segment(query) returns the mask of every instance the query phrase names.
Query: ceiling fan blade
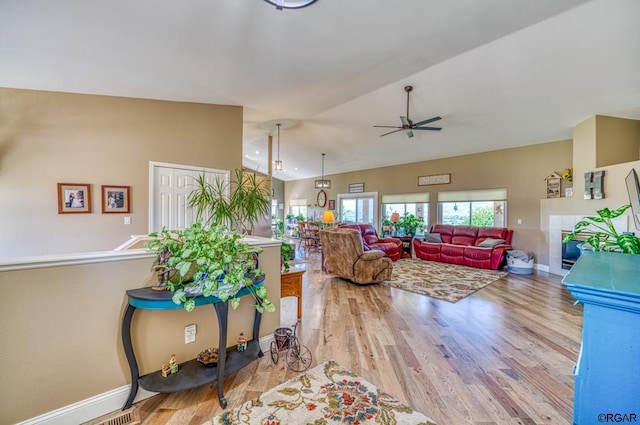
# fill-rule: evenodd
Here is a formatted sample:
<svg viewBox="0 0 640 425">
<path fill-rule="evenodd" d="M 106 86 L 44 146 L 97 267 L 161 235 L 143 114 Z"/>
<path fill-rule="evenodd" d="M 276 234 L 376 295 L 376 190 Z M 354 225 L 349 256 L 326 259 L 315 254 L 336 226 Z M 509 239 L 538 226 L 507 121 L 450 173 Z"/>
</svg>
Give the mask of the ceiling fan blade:
<svg viewBox="0 0 640 425">
<path fill-rule="evenodd" d="M 380 135 L 380 137 L 388 135 L 393 133 L 398 132 L 403 130 L 403 128 L 399 128 L 399 129 L 391 131 L 392 132 L 385 133 Z"/>
<path fill-rule="evenodd" d="M 392 128 L 401 129 L 404 127 L 394 126 L 385 126 L 379 125 L 375 125 L 372 127 L 379 128 Z"/>
<path fill-rule="evenodd" d="M 412 129 L 417 130 L 426 130 L 439 131 L 443 128 L 439 127 L 415 127 Z"/>
<path fill-rule="evenodd" d="M 414 137 L 414 134 L 412 130 L 408 130 L 407 132 L 406 130 L 407 137 L 410 138 Z"/>
<path fill-rule="evenodd" d="M 433 122 L 441 119 L 442 118 L 438 116 L 416 123 L 415 122 L 415 127 L 416 127 Z"/>
</svg>

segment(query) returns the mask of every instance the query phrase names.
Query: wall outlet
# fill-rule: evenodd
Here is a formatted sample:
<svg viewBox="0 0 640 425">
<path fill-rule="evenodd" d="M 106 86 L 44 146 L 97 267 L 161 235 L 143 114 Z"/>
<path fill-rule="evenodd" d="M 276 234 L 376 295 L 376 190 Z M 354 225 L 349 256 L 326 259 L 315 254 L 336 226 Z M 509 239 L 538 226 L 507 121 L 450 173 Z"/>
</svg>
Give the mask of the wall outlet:
<svg viewBox="0 0 640 425">
<path fill-rule="evenodd" d="M 185 327 L 185 344 L 195 343 L 196 339 L 196 324 L 192 324 Z"/>
<path fill-rule="evenodd" d="M 520 225 L 522 224 L 522 219 L 518 218 L 520 219 L 517 219 L 517 224 Z"/>
<path fill-rule="evenodd" d="M 129 216 L 125 216 L 124 219 L 124 224 L 126 225 L 130 225 L 131 223 L 131 217 Z"/>
</svg>

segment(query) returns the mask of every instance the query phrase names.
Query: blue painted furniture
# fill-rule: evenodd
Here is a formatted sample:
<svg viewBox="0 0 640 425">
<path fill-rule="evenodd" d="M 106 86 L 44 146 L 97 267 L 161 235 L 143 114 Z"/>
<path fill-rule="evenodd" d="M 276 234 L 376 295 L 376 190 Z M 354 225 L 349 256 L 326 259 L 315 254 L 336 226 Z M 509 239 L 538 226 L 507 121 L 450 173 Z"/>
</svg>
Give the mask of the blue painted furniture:
<svg viewBox="0 0 640 425">
<path fill-rule="evenodd" d="M 582 425 L 620 422 L 632 423 L 640 420 L 640 255 L 600 252 L 584 252 L 562 281 L 574 298 L 584 306 L 583 339 L 579 359 L 574 371 L 575 379 L 573 425 Z"/>
<path fill-rule="evenodd" d="M 140 386 L 149 391 L 164 393 L 176 392 L 194 388 L 199 386 L 217 381 L 219 402 L 224 409 L 227 405 L 227 401 L 224 395 L 223 381 L 225 376 L 236 372 L 257 358 L 263 356 L 258 340 L 262 314 L 256 310 L 254 319 L 252 340 L 248 341 L 246 351 L 240 352 L 235 349 L 226 350 L 229 301 L 224 302 L 215 296 L 195 298 L 196 307 L 206 305 L 213 304 L 217 315 L 219 332 L 219 354 L 217 367 L 205 367 L 194 359 L 179 365 L 178 373 L 165 378 L 161 376 L 161 371 L 156 371 L 140 377 L 131 339 L 131 322 L 136 309 L 157 310 L 168 310 L 183 309 L 182 305 L 175 304 L 171 299 L 173 293 L 168 291 L 154 291 L 149 287 L 126 291 L 128 298 L 128 305 L 125 311 L 122 323 L 122 342 L 131 373 L 131 389 L 123 410 L 130 408 Z M 264 285 L 264 275 L 254 280 L 254 284 L 250 287 L 241 289 L 236 296 L 241 297 L 249 294 L 256 289 Z"/>
</svg>

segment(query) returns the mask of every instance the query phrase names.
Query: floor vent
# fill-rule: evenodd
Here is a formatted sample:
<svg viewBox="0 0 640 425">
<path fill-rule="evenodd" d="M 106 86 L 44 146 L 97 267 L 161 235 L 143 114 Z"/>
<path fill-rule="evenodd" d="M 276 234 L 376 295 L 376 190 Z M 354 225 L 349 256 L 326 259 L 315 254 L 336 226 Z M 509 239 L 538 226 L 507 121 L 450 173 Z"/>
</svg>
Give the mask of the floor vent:
<svg viewBox="0 0 640 425">
<path fill-rule="evenodd" d="M 137 410 L 133 409 L 126 412 L 121 412 L 114 416 L 105 419 L 93 425 L 133 425 L 140 424 L 139 416 Z"/>
</svg>

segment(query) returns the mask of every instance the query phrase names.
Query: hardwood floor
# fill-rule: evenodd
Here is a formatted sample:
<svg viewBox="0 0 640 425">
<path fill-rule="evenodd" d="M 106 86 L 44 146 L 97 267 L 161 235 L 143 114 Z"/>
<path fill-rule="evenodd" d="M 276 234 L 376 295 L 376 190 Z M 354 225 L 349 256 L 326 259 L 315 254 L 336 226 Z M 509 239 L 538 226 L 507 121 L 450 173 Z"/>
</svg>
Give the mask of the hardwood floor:
<svg viewBox="0 0 640 425">
<path fill-rule="evenodd" d="M 571 424 L 573 392 L 572 369 L 577 360 L 581 340 L 582 306 L 573 306 L 573 299 L 560 283 L 561 277 L 540 272 L 530 275 L 509 275 L 457 303 L 453 304 L 381 285 L 357 286 L 321 273 L 319 252 L 301 254 L 309 261 L 303 283 L 303 315 L 298 337 L 313 352 L 313 365 L 332 359 L 432 418 L 441 425 L 540 424 Z M 220 411 L 215 387 L 206 386 L 180 393 L 158 395 L 135 405 L 143 425 L 176 424 L 200 425 Z M 226 380 L 225 390 L 230 406 L 235 406 L 296 375 L 288 370 L 283 359 L 275 366 L 267 355 Z M 296 298 L 282 299 L 282 325 L 291 326 L 296 320 Z"/>
</svg>

